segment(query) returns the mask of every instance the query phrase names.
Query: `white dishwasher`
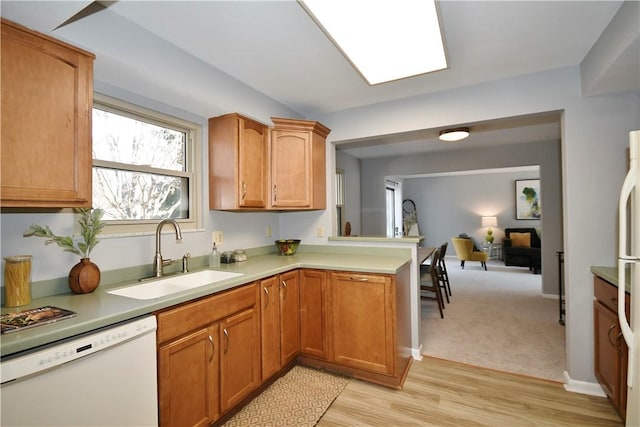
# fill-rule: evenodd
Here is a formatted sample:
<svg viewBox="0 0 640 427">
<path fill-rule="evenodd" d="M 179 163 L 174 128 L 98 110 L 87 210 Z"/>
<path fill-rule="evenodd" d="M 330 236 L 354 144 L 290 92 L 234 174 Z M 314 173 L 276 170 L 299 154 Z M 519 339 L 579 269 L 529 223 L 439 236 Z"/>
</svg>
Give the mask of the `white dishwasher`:
<svg viewBox="0 0 640 427">
<path fill-rule="evenodd" d="M 1 387 L 0 392 L 1 408 L 0 423 L 1 427 L 26 426 L 118 426 L 158 426 L 156 352 L 156 317 L 149 316 L 66 340 L 46 348 L 0 362 Z"/>
</svg>

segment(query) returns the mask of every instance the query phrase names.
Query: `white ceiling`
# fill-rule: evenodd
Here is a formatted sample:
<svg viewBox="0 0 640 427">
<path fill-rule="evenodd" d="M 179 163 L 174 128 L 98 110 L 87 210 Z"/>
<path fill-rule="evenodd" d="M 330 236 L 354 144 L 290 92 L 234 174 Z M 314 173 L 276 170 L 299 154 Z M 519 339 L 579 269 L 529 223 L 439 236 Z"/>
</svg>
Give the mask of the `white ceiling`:
<svg viewBox="0 0 640 427">
<path fill-rule="evenodd" d="M 615 1 L 441 1 L 439 7 L 449 69 L 375 86 L 369 87 L 296 1 L 122 1 L 101 3 L 108 8 L 58 29 L 53 30 L 92 1 L 1 1 L 0 12 L 3 17 L 92 51 L 97 55 L 96 67 L 120 67 L 130 73 L 147 69 L 144 62 L 162 57 L 166 66 L 179 69 L 182 61 L 167 55 L 176 47 L 214 68 L 227 74 L 309 118 L 323 114 L 496 80 L 509 77 L 580 64 L 610 22 L 622 3 Z M 501 123 L 473 124 L 474 131 L 467 143 L 494 144 L 524 139 L 528 142 L 560 138 L 559 115 L 519 118 Z M 369 150 L 358 150 L 363 141 L 352 142 L 350 152 L 359 157 L 385 155 L 385 145 L 394 144 L 393 151 L 397 156 L 399 147 L 408 152 L 451 148 L 423 142 L 433 140 L 436 129 L 370 141 Z M 198 96 L 198 88 L 188 88 L 189 80 L 187 74 L 181 83 L 184 91 Z M 159 38 L 169 49 L 157 49 Z M 207 118 L 207 111 L 192 111 Z M 484 137 L 474 141 L 483 129 Z"/>
</svg>

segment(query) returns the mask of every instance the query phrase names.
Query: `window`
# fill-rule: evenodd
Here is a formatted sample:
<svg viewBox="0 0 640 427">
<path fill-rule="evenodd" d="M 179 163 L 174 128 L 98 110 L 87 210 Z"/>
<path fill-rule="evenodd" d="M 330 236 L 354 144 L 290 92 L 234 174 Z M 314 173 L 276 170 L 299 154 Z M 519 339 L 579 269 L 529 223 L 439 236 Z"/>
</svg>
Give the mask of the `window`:
<svg viewBox="0 0 640 427">
<path fill-rule="evenodd" d="M 180 222 L 183 228 L 197 228 L 199 221 L 199 168 L 200 126 L 192 123 L 97 94 L 95 94 L 93 113 L 93 208 L 103 208 L 110 231 L 114 233 L 154 230 L 159 221 L 166 218 L 173 218 Z"/>
<path fill-rule="evenodd" d="M 344 198 L 344 170 L 340 169 L 336 169 L 335 181 L 336 185 L 336 205 L 337 227 L 338 227 L 337 234 L 339 236 L 341 236 L 343 231 L 343 220 Z"/>
<path fill-rule="evenodd" d="M 386 189 L 386 237 L 396 237 L 398 234 L 398 229 L 395 224 L 395 188 L 387 186 Z"/>
</svg>

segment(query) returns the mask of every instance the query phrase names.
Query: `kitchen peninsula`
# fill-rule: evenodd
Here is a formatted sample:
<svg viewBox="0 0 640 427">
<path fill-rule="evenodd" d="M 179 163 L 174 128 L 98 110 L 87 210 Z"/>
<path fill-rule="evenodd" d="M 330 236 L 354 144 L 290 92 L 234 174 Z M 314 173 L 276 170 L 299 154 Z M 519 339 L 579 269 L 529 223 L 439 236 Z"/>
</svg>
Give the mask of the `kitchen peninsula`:
<svg viewBox="0 0 640 427">
<path fill-rule="evenodd" d="M 421 332 L 419 278 L 419 266 L 425 259 L 425 251 L 421 251 L 424 241 L 424 236 L 391 237 L 379 236 L 337 236 L 328 238 L 329 244 L 340 245 L 345 245 L 361 247 L 373 247 L 391 251 L 394 253 L 406 250 L 410 251 L 411 257 L 410 280 L 410 299 L 409 306 L 411 322 L 411 350 L 413 358 L 417 360 L 422 360 Z M 432 252 L 429 250 L 426 259 Z"/>
</svg>

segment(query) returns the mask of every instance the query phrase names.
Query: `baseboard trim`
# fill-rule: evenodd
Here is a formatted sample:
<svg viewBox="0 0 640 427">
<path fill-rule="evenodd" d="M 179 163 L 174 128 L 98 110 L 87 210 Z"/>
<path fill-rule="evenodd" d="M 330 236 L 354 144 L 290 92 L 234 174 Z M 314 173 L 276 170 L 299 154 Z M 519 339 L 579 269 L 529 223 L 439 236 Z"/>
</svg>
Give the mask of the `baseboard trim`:
<svg viewBox="0 0 640 427">
<path fill-rule="evenodd" d="M 422 360 L 422 352 L 423 346 L 421 343 L 418 349 L 413 348 L 411 351 L 412 358 L 415 360 L 420 361 Z"/>
<path fill-rule="evenodd" d="M 552 299 L 558 300 L 559 298 L 558 294 L 549 294 L 543 293 L 542 296 L 543 298 Z"/>
<path fill-rule="evenodd" d="M 571 379 L 567 371 L 564 371 L 564 377 L 565 381 L 564 387 L 566 391 L 589 395 L 604 397 L 607 397 L 599 383 L 588 382 Z"/>
</svg>

